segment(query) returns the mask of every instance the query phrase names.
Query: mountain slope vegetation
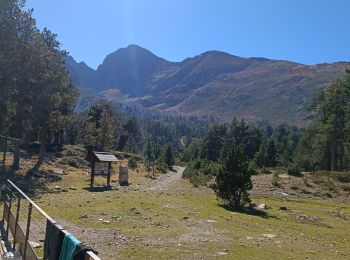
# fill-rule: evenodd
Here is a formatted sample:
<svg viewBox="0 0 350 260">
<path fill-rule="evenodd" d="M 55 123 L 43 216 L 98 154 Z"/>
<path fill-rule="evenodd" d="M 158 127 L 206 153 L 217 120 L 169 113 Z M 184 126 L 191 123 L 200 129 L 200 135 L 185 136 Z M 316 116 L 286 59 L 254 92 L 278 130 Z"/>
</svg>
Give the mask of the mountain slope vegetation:
<svg viewBox="0 0 350 260">
<path fill-rule="evenodd" d="M 71 74 L 74 82 L 85 93 L 89 89 L 111 100 L 136 104 L 155 110 L 164 110 L 174 113 L 180 113 L 185 115 L 208 116 L 213 116 L 225 121 L 229 121 L 236 117 L 252 121 L 266 120 L 275 123 L 282 123 L 286 122 L 299 126 L 305 125 L 305 110 L 316 93 L 321 89 L 326 88 L 332 80 L 343 75 L 346 68 L 350 66 L 349 62 L 340 62 L 329 64 L 305 65 L 293 62 L 260 58 L 244 58 L 217 51 L 209 51 L 181 62 L 169 62 L 136 45 L 130 45 L 107 56 L 97 70 L 90 69 L 84 62 L 78 63 L 70 56 L 67 60 L 67 67 Z"/>
</svg>

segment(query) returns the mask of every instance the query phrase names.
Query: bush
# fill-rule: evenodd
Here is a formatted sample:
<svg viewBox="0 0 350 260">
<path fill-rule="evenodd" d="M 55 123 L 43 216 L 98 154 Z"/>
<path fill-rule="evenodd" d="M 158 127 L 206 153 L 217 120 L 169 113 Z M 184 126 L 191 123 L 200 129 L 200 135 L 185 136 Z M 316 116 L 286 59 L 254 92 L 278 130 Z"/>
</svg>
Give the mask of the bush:
<svg viewBox="0 0 350 260">
<path fill-rule="evenodd" d="M 191 184 L 195 187 L 204 186 L 211 180 L 211 177 L 201 174 L 197 174 L 199 173 L 192 175 L 190 180 Z"/>
<path fill-rule="evenodd" d="M 337 180 L 342 183 L 350 183 L 350 173 L 346 172 L 335 172 L 331 174 L 333 178 Z"/>
<path fill-rule="evenodd" d="M 350 184 L 343 184 L 341 187 L 343 191 L 350 192 Z"/>
<path fill-rule="evenodd" d="M 156 168 L 158 172 L 159 171 L 163 173 L 166 173 L 168 168 L 166 164 L 165 166 L 165 163 L 162 163 L 160 162 L 156 164 Z"/>
<path fill-rule="evenodd" d="M 203 185 L 205 185 L 217 175 L 220 169 L 220 165 L 218 163 L 206 161 L 207 160 L 198 160 L 200 159 L 193 161 L 188 165 L 183 173 L 183 178 L 185 178 L 189 179 L 192 184 L 196 187 Z"/>
<path fill-rule="evenodd" d="M 252 160 L 251 162 L 250 160 L 249 167 L 250 172 L 251 170 L 252 175 L 254 175 L 258 174 L 258 168 L 259 168 L 254 160 Z"/>
<path fill-rule="evenodd" d="M 76 156 L 68 156 L 60 159 L 59 163 L 62 164 L 71 166 L 77 168 L 87 167 L 88 166 L 88 162 L 84 159 L 82 157 Z"/>
<path fill-rule="evenodd" d="M 135 158 L 133 156 L 132 158 L 128 160 L 128 168 L 129 166 L 132 170 L 133 169 L 137 168 L 137 162 Z"/>
<path fill-rule="evenodd" d="M 278 174 L 276 171 L 273 175 L 272 181 L 272 185 L 276 187 L 280 187 L 280 185 L 278 181 Z"/>
<path fill-rule="evenodd" d="M 62 153 L 63 156 L 76 156 L 85 157 L 87 152 L 85 148 L 81 146 L 73 145 L 65 145 L 63 150 Z"/>
<path fill-rule="evenodd" d="M 203 172 L 204 175 L 206 176 L 213 177 L 218 175 L 220 169 L 220 165 L 216 163 L 212 162 L 208 162 L 208 163 L 204 165 Z"/>
<path fill-rule="evenodd" d="M 293 165 L 289 167 L 288 170 L 288 175 L 300 177 L 298 176 L 301 176 L 301 172 L 299 166 L 297 165 Z"/>
<path fill-rule="evenodd" d="M 265 167 L 264 167 L 260 169 L 259 172 L 261 174 L 271 174 L 272 172 L 272 171 Z"/>
</svg>

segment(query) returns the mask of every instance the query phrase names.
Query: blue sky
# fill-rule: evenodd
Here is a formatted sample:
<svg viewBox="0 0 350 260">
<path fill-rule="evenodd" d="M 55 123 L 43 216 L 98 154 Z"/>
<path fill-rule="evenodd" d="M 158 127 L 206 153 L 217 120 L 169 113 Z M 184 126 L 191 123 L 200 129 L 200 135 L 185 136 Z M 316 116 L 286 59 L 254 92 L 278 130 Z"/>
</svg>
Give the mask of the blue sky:
<svg viewBox="0 0 350 260">
<path fill-rule="evenodd" d="M 186 0 L 27 0 L 26 8 L 34 8 L 34 16 L 37 20 L 39 28 L 47 27 L 59 35 L 59 39 L 65 49 L 78 61 L 84 61 L 93 68 L 97 67 L 103 60 L 106 55 L 122 47 L 132 44 L 137 44 L 168 60 L 175 61 L 180 61 L 185 58 L 194 56 L 209 50 L 221 50 L 238 56 L 249 57 L 262 57 L 295 61 L 308 64 L 338 61 L 350 61 L 350 0 Z"/>
</svg>

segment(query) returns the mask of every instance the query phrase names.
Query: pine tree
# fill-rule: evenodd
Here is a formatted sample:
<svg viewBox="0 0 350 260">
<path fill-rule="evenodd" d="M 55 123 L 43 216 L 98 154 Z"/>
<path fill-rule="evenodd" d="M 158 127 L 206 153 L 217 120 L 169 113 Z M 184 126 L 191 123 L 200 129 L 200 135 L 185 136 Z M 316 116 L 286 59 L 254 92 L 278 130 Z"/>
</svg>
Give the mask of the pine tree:
<svg viewBox="0 0 350 260">
<path fill-rule="evenodd" d="M 350 129 L 350 71 L 346 71 L 345 77 L 337 79 L 331 83 L 331 85 L 326 89 L 320 92 L 318 96 L 315 99 L 310 109 L 312 113 L 310 117 L 316 124 L 317 133 L 321 138 L 325 140 L 324 147 L 324 168 L 327 170 L 343 170 L 344 166 L 345 150 L 346 143 L 349 143 L 350 137 L 349 133 Z"/>
<path fill-rule="evenodd" d="M 164 157 L 164 161 L 166 165 L 170 168 L 174 165 L 174 158 L 171 145 L 169 143 L 166 147 Z"/>
<path fill-rule="evenodd" d="M 204 137 L 202 142 L 201 157 L 202 158 L 211 161 L 216 161 L 219 159 L 221 150 L 223 146 L 226 133 L 226 127 L 224 126 L 214 125 L 214 126 L 210 128 L 208 132 Z"/>
<path fill-rule="evenodd" d="M 276 149 L 273 140 L 264 140 L 260 147 L 259 151 L 256 153 L 255 158 L 255 163 L 260 167 L 274 167 L 276 164 L 275 160 L 276 154 Z"/>
<path fill-rule="evenodd" d="M 60 49 L 60 44 L 57 40 L 57 35 L 46 29 L 44 29 L 41 35 L 43 57 L 41 61 L 40 69 L 41 71 L 35 94 L 33 100 L 33 106 L 32 110 L 35 117 L 33 123 L 39 127 L 40 131 L 40 146 L 39 157 L 36 166 L 36 168 L 42 164 L 44 160 L 46 149 L 48 132 L 50 128 L 55 126 L 58 119 L 64 121 L 65 117 L 72 113 L 77 95 L 76 90 L 72 84 L 70 77 L 65 67 L 66 52 Z"/>
<path fill-rule="evenodd" d="M 252 189 L 253 185 L 251 179 L 251 173 L 249 167 L 249 162 L 247 156 L 245 155 L 243 146 L 229 146 L 227 144 L 223 151 L 222 156 L 222 167 L 217 175 L 215 184 L 214 189 L 218 197 L 228 202 L 229 206 L 239 209 L 244 203 L 249 202 L 249 195 L 248 191 Z"/>
<path fill-rule="evenodd" d="M 147 141 L 146 151 L 145 152 L 147 162 L 145 163 L 147 163 L 147 167 L 148 175 L 150 175 L 150 166 L 151 162 L 155 161 L 153 156 L 151 143 L 149 139 Z M 153 175 L 154 177 L 154 173 L 153 171 Z"/>
<path fill-rule="evenodd" d="M 98 149 L 102 151 L 106 151 L 111 149 L 113 144 L 113 126 L 112 117 L 105 107 L 101 113 L 101 115 L 99 121 L 99 125 L 100 127 L 98 133 L 98 146 L 97 144 Z"/>
</svg>

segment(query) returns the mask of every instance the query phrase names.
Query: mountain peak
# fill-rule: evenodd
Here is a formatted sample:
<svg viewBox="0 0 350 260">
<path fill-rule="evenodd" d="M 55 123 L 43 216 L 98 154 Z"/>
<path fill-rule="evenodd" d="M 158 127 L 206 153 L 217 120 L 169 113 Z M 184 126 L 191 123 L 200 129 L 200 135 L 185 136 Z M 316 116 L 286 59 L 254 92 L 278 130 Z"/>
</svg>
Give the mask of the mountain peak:
<svg viewBox="0 0 350 260">
<path fill-rule="evenodd" d="M 350 67 L 350 63 L 338 63 L 310 66 L 292 62 L 261 58 L 249 58 L 235 56 L 225 52 L 214 50 L 208 51 L 194 57 L 186 59 L 181 62 L 170 62 L 135 44 L 131 44 L 108 55 L 96 71 L 89 70 L 84 63 L 77 63 L 70 57 L 66 58 L 70 61 L 67 67 L 70 71 L 74 82 L 81 88 L 85 86 L 99 92 L 114 88 L 114 91 L 104 92 L 110 95 L 117 90 L 121 95 L 132 97 L 130 101 L 154 109 L 167 109 L 171 111 L 178 111 L 190 115 L 208 115 L 221 118 L 228 121 L 235 117 L 257 120 L 265 119 L 276 123 L 287 122 L 302 125 L 305 114 L 304 109 L 318 90 L 324 87 L 335 78 L 342 75 L 346 67 Z M 119 95 L 112 94 L 113 98 L 119 99 Z"/>
<path fill-rule="evenodd" d="M 147 91 L 147 81 L 150 79 L 157 69 L 168 62 L 149 51 L 135 44 L 131 44 L 125 48 L 121 48 L 107 56 L 97 70 L 99 77 L 99 84 L 98 89 L 103 90 L 113 88 L 118 88 L 123 93 L 134 97 L 144 95 Z"/>
<path fill-rule="evenodd" d="M 148 51 L 148 50 L 136 44 L 130 44 L 125 48 L 123 49 L 140 49 Z"/>
</svg>

